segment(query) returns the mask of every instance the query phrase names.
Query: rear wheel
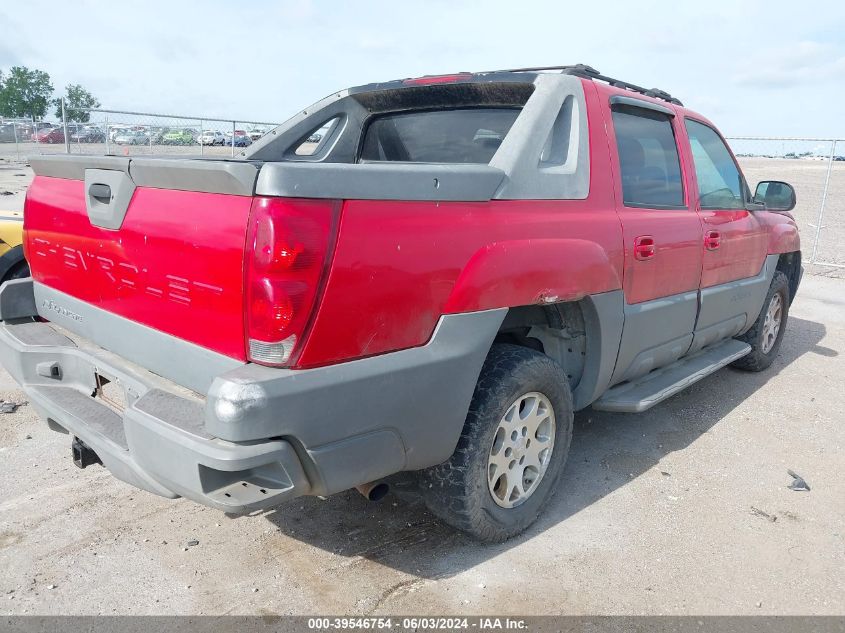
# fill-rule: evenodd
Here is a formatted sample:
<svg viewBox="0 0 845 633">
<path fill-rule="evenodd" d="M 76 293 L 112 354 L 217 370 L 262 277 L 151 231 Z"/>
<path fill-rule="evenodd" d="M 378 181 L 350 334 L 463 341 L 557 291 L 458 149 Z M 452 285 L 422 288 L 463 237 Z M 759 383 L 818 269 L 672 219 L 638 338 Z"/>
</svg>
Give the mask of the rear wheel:
<svg viewBox="0 0 845 633">
<path fill-rule="evenodd" d="M 20 279 L 30 277 L 30 269 L 28 263 L 25 261 L 21 261 L 12 268 L 2 280 Z"/>
<path fill-rule="evenodd" d="M 749 371 L 762 371 L 771 365 L 778 353 L 785 332 L 789 307 L 789 284 L 788 279 L 784 273 L 777 271 L 774 276 L 761 311 L 752 327 L 738 339 L 751 345 L 752 352 L 732 363 L 733 367 Z"/>
<path fill-rule="evenodd" d="M 430 511 L 451 525 L 483 541 L 498 542 L 519 534 L 533 523 L 554 493 L 565 463 L 571 439 L 573 414 L 570 390 L 564 370 L 549 357 L 524 347 L 503 344 L 493 346 L 484 364 L 457 449 L 449 460 L 424 472 L 421 479 L 422 494 Z"/>
</svg>

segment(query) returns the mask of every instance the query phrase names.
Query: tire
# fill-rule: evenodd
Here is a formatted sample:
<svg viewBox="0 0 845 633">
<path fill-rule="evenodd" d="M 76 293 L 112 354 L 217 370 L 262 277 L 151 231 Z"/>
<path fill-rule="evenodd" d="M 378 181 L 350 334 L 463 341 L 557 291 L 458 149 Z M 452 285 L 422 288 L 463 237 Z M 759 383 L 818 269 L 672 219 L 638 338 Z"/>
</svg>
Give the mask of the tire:
<svg viewBox="0 0 845 633">
<path fill-rule="evenodd" d="M 0 283 L 11 280 L 30 277 L 30 269 L 27 262 L 25 260 L 14 264 L 2 279 Z"/>
<path fill-rule="evenodd" d="M 790 303 L 788 278 L 784 273 L 777 271 L 774 276 L 760 313 L 753 325 L 746 333 L 736 338 L 751 345 L 752 350 L 749 354 L 733 362 L 731 366 L 742 370 L 758 372 L 766 369 L 771 365 L 778 353 L 786 328 Z M 774 313 L 770 314 L 773 309 Z"/>
<path fill-rule="evenodd" d="M 448 461 L 421 472 L 420 491 L 430 511 L 448 524 L 482 541 L 501 542 L 522 532 L 535 521 L 556 490 L 570 447 L 573 418 L 572 399 L 566 375 L 561 366 L 543 354 L 527 348 L 509 344 L 496 344 L 491 349 L 484 363 L 457 448 Z M 517 427 L 541 419 L 534 433 L 511 431 L 517 436 L 516 445 L 507 430 L 513 422 Z M 529 487 L 507 495 L 514 479 L 523 487 L 527 481 Z M 539 468 L 523 465 L 525 458 L 538 464 Z M 536 416 L 530 415 L 535 409 L 534 400 L 539 405 Z M 513 472 L 520 473 L 515 479 L 508 476 Z M 542 419 L 547 409 L 553 414 Z M 547 441 L 549 448 L 538 450 Z M 504 464 L 494 465 L 495 460 L 503 460 Z M 528 452 L 533 439 L 535 448 Z"/>
</svg>

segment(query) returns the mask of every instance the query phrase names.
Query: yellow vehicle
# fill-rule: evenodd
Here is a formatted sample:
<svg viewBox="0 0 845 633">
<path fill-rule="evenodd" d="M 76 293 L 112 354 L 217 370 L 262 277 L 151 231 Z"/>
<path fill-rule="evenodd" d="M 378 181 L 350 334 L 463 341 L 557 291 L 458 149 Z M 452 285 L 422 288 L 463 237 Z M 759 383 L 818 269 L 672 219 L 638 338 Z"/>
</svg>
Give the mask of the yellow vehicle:
<svg viewBox="0 0 845 633">
<path fill-rule="evenodd" d="M 22 243 L 23 213 L 19 211 L 0 211 L 0 283 L 13 279 L 29 277 L 30 273 L 28 264 L 25 260 Z"/>
</svg>

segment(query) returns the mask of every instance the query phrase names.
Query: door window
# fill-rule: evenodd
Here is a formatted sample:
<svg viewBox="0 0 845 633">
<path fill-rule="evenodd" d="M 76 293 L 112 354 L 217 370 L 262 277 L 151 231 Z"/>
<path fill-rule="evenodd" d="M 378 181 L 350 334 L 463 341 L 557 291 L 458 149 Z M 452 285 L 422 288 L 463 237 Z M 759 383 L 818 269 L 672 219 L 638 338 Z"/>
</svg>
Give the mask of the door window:
<svg viewBox="0 0 845 633">
<path fill-rule="evenodd" d="M 745 187 L 743 178 L 727 147 L 719 135 L 711 128 L 699 122 L 687 119 L 686 127 L 690 142 L 699 192 L 699 204 L 701 209 L 718 210 L 745 208 Z"/>
<path fill-rule="evenodd" d="M 664 113 L 627 105 L 615 105 L 612 113 L 622 178 L 623 200 L 625 206 L 666 209 L 684 208 L 684 196 L 678 152 L 670 116 Z"/>
</svg>

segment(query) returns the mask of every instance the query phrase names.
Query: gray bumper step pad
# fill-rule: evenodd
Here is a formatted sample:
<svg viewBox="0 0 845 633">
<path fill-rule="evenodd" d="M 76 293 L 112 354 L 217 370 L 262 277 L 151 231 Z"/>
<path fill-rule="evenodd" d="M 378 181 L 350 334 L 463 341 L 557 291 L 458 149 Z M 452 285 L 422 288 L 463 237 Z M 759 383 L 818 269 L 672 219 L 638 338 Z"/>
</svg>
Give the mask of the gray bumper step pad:
<svg viewBox="0 0 845 633">
<path fill-rule="evenodd" d="M 704 349 L 663 368 L 651 372 L 640 378 L 613 387 L 592 405 L 594 409 L 607 411 L 635 413 L 645 411 L 696 382 L 749 353 L 752 349 L 749 345 L 738 340 L 730 339 Z"/>
</svg>

